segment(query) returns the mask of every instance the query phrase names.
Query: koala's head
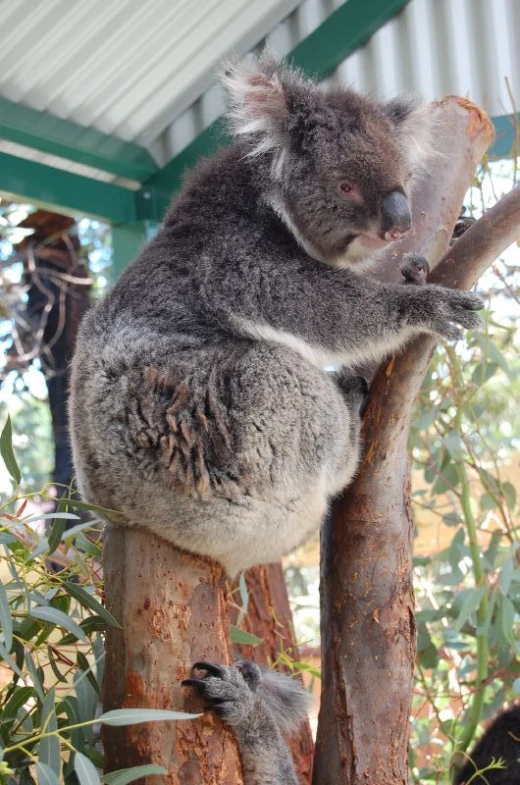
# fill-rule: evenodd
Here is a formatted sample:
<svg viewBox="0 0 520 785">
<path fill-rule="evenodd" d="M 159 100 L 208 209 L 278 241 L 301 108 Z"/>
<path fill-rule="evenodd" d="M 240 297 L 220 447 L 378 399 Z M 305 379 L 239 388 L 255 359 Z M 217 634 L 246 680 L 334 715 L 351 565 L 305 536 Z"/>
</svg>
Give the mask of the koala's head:
<svg viewBox="0 0 520 785">
<path fill-rule="evenodd" d="M 381 103 L 339 87 L 323 88 L 283 65 L 267 52 L 257 62 L 235 64 L 227 68 L 223 80 L 230 94 L 229 118 L 233 133 L 246 144 L 248 156 L 263 174 L 264 196 L 310 255 L 329 264 L 343 266 L 370 259 L 382 248 L 404 236 L 411 229 L 411 215 L 408 198 L 410 183 L 428 149 L 429 126 L 416 100 L 408 97 Z"/>
</svg>

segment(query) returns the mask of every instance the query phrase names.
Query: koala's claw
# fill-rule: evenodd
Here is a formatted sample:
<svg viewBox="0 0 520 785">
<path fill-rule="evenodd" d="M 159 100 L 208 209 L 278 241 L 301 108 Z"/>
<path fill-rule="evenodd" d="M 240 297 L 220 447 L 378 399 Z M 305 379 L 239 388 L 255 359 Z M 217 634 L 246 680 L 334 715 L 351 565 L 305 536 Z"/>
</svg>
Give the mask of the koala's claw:
<svg viewBox="0 0 520 785">
<path fill-rule="evenodd" d="M 200 661 L 193 665 L 192 670 L 206 671 L 206 675 L 201 678 L 189 678 L 182 681 L 182 686 L 194 688 L 206 701 L 205 710 L 211 711 L 231 725 L 236 727 L 245 721 L 250 714 L 252 705 L 255 699 L 253 693 L 247 683 L 239 667 L 231 666 L 222 666 L 215 663 Z"/>
<path fill-rule="evenodd" d="M 192 670 L 204 670 L 208 673 L 212 675 L 222 677 L 224 672 L 224 667 L 217 664 L 203 661 L 200 661 L 193 664 Z"/>
<path fill-rule="evenodd" d="M 254 691 L 261 679 L 261 670 L 259 666 L 248 660 L 240 659 L 235 661 L 235 667 L 239 670 L 249 687 Z"/>
</svg>

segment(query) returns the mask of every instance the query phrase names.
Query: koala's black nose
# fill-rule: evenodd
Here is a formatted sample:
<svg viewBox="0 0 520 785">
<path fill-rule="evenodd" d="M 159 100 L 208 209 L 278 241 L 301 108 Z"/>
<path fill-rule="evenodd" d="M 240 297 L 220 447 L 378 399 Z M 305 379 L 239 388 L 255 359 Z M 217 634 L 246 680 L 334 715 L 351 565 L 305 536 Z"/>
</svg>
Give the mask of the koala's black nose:
<svg viewBox="0 0 520 785">
<path fill-rule="evenodd" d="M 395 190 L 384 197 L 381 203 L 381 227 L 385 240 L 397 240 L 406 234 L 411 229 L 412 218 L 407 198 L 402 192 Z"/>
</svg>

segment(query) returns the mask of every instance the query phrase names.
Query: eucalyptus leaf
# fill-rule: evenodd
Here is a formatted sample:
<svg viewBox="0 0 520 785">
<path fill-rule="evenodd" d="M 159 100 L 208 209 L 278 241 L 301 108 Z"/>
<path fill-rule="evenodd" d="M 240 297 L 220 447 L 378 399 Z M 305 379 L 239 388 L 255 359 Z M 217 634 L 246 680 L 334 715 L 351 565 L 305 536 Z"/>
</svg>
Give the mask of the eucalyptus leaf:
<svg viewBox="0 0 520 785">
<path fill-rule="evenodd" d="M 82 605 L 88 608 L 104 619 L 108 624 L 116 628 L 121 629 L 121 626 L 115 617 L 94 597 L 90 594 L 81 586 L 68 581 L 64 581 L 64 585 L 68 593 L 78 601 Z"/>
<path fill-rule="evenodd" d="M 103 775 L 103 782 L 107 785 L 127 785 L 139 778 L 154 775 L 164 775 L 168 773 L 166 769 L 162 766 L 153 764 L 148 764 L 137 766 L 130 768 L 117 770 L 107 774 Z"/>
<path fill-rule="evenodd" d="M 259 645 L 263 643 L 263 640 L 254 635 L 243 630 L 235 626 L 231 625 L 229 635 L 231 642 L 234 643 L 246 645 Z"/>
<path fill-rule="evenodd" d="M 48 764 L 41 761 L 38 761 L 36 765 L 36 772 L 38 785 L 60 785 L 58 776 L 54 771 Z"/>
<path fill-rule="evenodd" d="M 168 720 L 189 720 L 198 718 L 201 714 L 192 714 L 176 711 L 152 709 L 136 709 L 126 708 L 124 709 L 118 709 L 107 712 L 98 717 L 98 721 L 104 724 L 112 726 L 123 726 L 140 723 Z"/>
<path fill-rule="evenodd" d="M 7 469 L 17 486 L 21 481 L 21 474 L 14 454 L 12 442 L 12 424 L 9 414 L 0 436 L 0 453 Z"/>
<path fill-rule="evenodd" d="M 96 768 L 90 760 L 83 754 L 77 751 L 76 752 L 74 758 L 74 770 L 77 776 L 80 785 L 100 785 L 101 781 L 100 776 Z"/>
<path fill-rule="evenodd" d="M 37 606 L 29 609 L 29 615 L 36 619 L 51 623 L 63 628 L 80 640 L 86 643 L 88 639 L 81 627 L 67 615 L 61 611 L 51 606 Z"/>
<path fill-rule="evenodd" d="M 10 651 L 12 646 L 13 622 L 10 608 L 6 592 L 4 586 L 0 582 L 0 623 L 3 635 L 4 643 L 6 650 Z"/>
</svg>

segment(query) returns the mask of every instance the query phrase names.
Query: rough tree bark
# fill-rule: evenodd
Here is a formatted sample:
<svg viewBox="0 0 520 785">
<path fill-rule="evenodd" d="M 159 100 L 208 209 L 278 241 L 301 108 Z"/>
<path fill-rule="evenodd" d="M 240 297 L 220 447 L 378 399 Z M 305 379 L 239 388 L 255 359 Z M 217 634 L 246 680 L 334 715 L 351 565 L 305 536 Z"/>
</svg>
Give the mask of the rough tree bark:
<svg viewBox="0 0 520 785">
<path fill-rule="evenodd" d="M 168 543 L 140 530 L 108 528 L 104 535 L 104 565 L 106 606 L 122 625 L 122 629 L 107 628 L 103 705 L 105 711 L 121 707 L 173 709 L 190 712 L 202 711 L 202 706 L 192 691 L 180 688 L 181 680 L 187 677 L 192 663 L 201 660 L 229 663 L 232 659 L 227 620 L 227 603 L 222 569 L 215 562 L 180 552 Z M 168 770 L 168 776 L 151 776 L 139 781 L 151 785 L 167 782 L 171 785 L 241 785 L 240 765 L 234 737 L 212 714 L 207 713 L 197 720 L 152 723 L 121 727 L 103 727 L 106 772 L 147 763 L 161 764 Z"/>
<path fill-rule="evenodd" d="M 313 778 L 314 785 L 403 785 L 408 782 L 407 763 L 408 729 L 416 648 L 412 578 L 413 523 L 409 503 L 409 473 L 407 439 L 411 413 L 436 341 L 426 336 L 413 341 L 406 350 L 386 363 L 375 375 L 364 425 L 365 457 L 354 484 L 335 504 L 332 517 L 323 532 L 321 566 L 322 693 Z M 445 252 L 475 166 L 493 138 L 490 120 L 471 102 L 451 97 L 431 107 L 436 126 L 436 146 L 440 153 L 418 184 L 413 197 L 415 233 L 385 259 L 377 275 L 386 280 L 400 280 L 399 261 L 403 251 L 423 252 L 433 267 Z M 472 285 L 485 265 L 477 264 L 468 253 L 463 264 L 461 251 L 469 245 L 464 236 L 430 278 L 446 285 L 463 287 Z M 487 265 L 496 255 L 496 245 L 487 256 Z"/>
<path fill-rule="evenodd" d="M 205 660 L 228 663 L 233 660 L 228 625 L 226 581 L 219 566 L 209 560 L 193 557 L 140 530 L 106 529 L 104 541 L 104 566 L 106 606 L 122 624 L 122 629 L 107 628 L 103 705 L 105 711 L 123 707 L 163 708 L 197 712 L 203 708 L 191 691 L 183 691 L 180 684 L 194 661 Z M 166 766 L 170 785 L 239 785 L 242 781 L 234 738 L 217 719 L 208 714 L 195 721 L 149 724 L 119 728 L 103 727 L 106 772 L 152 762 Z M 275 661 L 282 650 L 296 657 L 287 592 L 280 563 L 250 569 L 246 576 L 249 597 L 247 619 L 243 627 L 263 640 L 263 645 L 236 647 L 234 654 L 265 664 Z M 313 747 L 309 724 L 290 742 L 301 784 L 310 783 Z M 162 777 L 148 777 L 142 781 L 150 785 L 163 781 Z M 237 615 L 230 614 L 233 624 Z"/>
</svg>

